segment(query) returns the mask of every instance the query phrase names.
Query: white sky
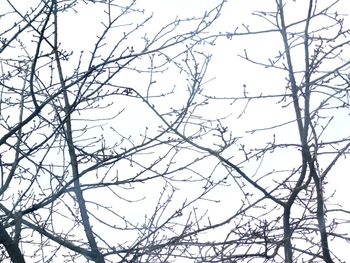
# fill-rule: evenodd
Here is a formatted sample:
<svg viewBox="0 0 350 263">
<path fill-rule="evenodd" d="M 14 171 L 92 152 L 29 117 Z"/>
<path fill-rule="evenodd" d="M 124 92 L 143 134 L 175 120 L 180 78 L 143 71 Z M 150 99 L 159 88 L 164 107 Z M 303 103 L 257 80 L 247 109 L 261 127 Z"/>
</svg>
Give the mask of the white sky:
<svg viewBox="0 0 350 263">
<path fill-rule="evenodd" d="M 285 85 L 283 81 L 286 76 L 277 70 L 265 69 L 245 62 L 236 54 L 243 54 L 245 48 L 251 58 L 268 58 L 276 54 L 276 47 L 280 47 L 279 39 L 272 35 L 266 37 L 242 37 L 234 38 L 230 41 L 219 40 L 216 46 L 211 47 L 206 51 L 214 53 L 207 75 L 207 79 L 216 78 L 207 84 L 208 94 L 242 94 L 243 84 L 247 85 L 248 91 L 257 95 L 262 91 L 267 94 L 279 89 L 276 93 L 280 93 L 281 85 Z M 97 36 L 102 27 L 99 23 L 98 10 L 98 4 L 81 7 L 76 15 L 66 14 L 67 18 L 62 19 L 61 30 L 61 37 L 62 45 L 76 50 L 85 49 L 92 49 Z M 234 121 L 231 128 L 238 136 L 245 135 L 247 130 L 271 125 L 290 116 L 290 121 L 294 116 L 290 109 L 281 109 L 279 105 L 266 101 L 254 106 L 252 102 L 243 119 L 236 119 L 242 109 L 243 104 L 239 104 L 230 108 L 224 107 L 220 108 L 220 101 L 213 112 L 209 112 L 208 115 L 227 115 L 227 111 L 231 111 L 232 115 L 230 119 Z M 155 31 L 160 27 L 173 19 L 178 15 L 184 17 L 195 15 L 201 15 L 209 6 L 213 6 L 220 1 L 204 0 L 178 0 L 174 1 L 156 0 L 140 1 L 139 4 L 140 8 L 145 8 L 146 12 L 150 14 L 154 11 L 154 19 L 148 28 Z M 214 27 L 218 31 L 224 32 L 233 29 L 242 23 L 251 22 L 256 18 L 249 15 L 252 10 L 270 9 L 266 1 L 256 0 L 227 0 L 222 17 Z M 329 179 L 331 184 L 330 188 L 334 188 L 337 192 L 336 199 L 350 209 L 350 205 L 345 201 L 350 199 L 350 194 L 348 188 L 350 181 L 348 172 L 350 168 L 348 160 L 341 160 L 341 164 L 335 168 Z M 150 116 L 139 118 L 139 111 L 143 112 L 141 105 L 139 110 L 129 110 L 126 118 L 136 120 L 132 123 L 126 120 L 120 122 L 119 128 L 121 133 L 127 134 L 131 129 L 137 134 L 143 131 Z M 230 211 L 222 208 L 232 205 L 232 192 L 229 188 L 222 191 L 224 201 L 219 205 L 214 204 L 209 208 L 216 214 Z M 278 156 L 279 160 L 274 160 L 277 157 L 267 158 L 264 170 L 270 169 L 269 165 L 282 168 L 286 164 L 292 162 L 290 156 Z M 303 4 L 302 0 L 288 1 L 288 6 L 294 9 L 286 19 L 295 19 L 307 13 L 299 6 Z M 342 133 L 347 134 L 350 129 L 350 122 L 342 117 L 336 120 L 336 125 L 332 132 L 337 135 Z M 272 134 L 261 134 L 249 137 L 250 144 L 264 144 L 266 139 L 270 139 Z M 295 124 L 284 129 L 276 136 L 277 140 L 283 141 L 289 138 L 292 129 L 296 129 Z M 145 79 L 132 77 L 132 84 L 139 86 L 138 82 L 147 81 L 147 75 Z M 173 77 L 167 75 L 163 82 L 168 82 L 172 78 L 176 79 L 176 71 Z M 149 193 L 151 189 L 145 189 L 141 186 L 142 190 L 140 195 Z M 253 172 L 257 169 L 255 165 L 244 170 Z M 263 28 L 266 24 L 261 23 L 255 24 L 258 29 Z M 134 216 L 135 211 L 129 211 L 130 215 Z M 274 1 L 267 2 L 273 5 Z M 268 117 L 266 112 L 270 112 Z M 128 122 L 128 126 L 123 124 Z"/>
<path fill-rule="evenodd" d="M 252 95 L 259 95 L 263 90 L 264 94 L 281 92 L 281 87 L 284 83 L 285 73 L 277 70 L 267 69 L 248 63 L 237 57 L 237 54 L 243 54 L 245 48 L 251 58 L 266 59 L 276 55 L 277 50 L 282 44 L 279 36 L 271 34 L 267 36 L 255 37 L 240 37 L 234 38 L 230 41 L 218 41 L 216 46 L 209 48 L 208 52 L 212 52 L 214 56 L 211 62 L 207 76 L 208 79 L 215 78 L 213 82 L 207 83 L 208 94 L 222 95 L 227 94 L 241 94 L 243 84 L 247 85 Z M 155 31 L 161 26 L 177 16 L 183 17 L 195 15 L 201 15 L 208 6 L 213 6 L 219 1 L 199 0 L 182 0 L 172 1 L 155 0 L 151 1 L 139 1 L 140 7 L 146 9 L 146 13 L 154 12 L 154 20 L 151 24 Z M 255 107 L 252 102 L 246 114 L 241 120 L 236 119 L 232 127 L 233 131 L 240 135 L 244 135 L 246 130 L 271 126 L 279 121 L 294 119 L 294 113 L 289 109 L 284 109 L 268 100 Z M 226 3 L 222 17 L 214 27 L 218 31 L 225 32 L 233 29 L 242 23 L 252 23 L 256 29 L 263 29 L 267 24 L 254 22 L 257 18 L 250 15 L 253 10 L 269 10 L 274 11 L 273 7 L 269 7 L 266 1 L 253 0 L 255 1 L 237 0 Z M 330 181 L 329 189 L 336 189 L 335 199 L 344 204 L 346 209 L 350 207 L 344 200 L 349 200 L 350 196 L 348 189 L 350 181 L 348 174 L 350 167 L 349 163 L 346 159 L 340 161 L 341 165 L 337 166 L 329 177 Z M 289 1 L 287 5 L 290 10 L 286 14 L 287 21 L 302 18 L 306 13 L 304 2 L 300 1 Z M 263 169 L 269 170 L 272 166 L 276 169 L 281 168 L 292 161 L 290 155 L 286 156 L 280 155 L 277 161 L 273 155 L 271 160 L 267 157 Z M 81 14 L 76 16 L 77 20 L 74 24 L 82 23 L 91 30 L 98 29 L 92 14 L 86 9 Z M 335 134 L 344 132 L 345 137 L 350 129 L 349 121 L 342 118 L 335 120 L 336 124 L 332 132 Z M 291 130 L 297 130 L 294 123 L 275 135 L 278 141 L 290 140 Z M 265 143 L 263 135 L 259 135 L 250 137 L 250 144 Z M 86 43 L 91 42 L 91 38 L 87 38 L 85 31 L 70 31 L 77 37 L 87 39 Z M 219 206 L 214 204 L 211 209 L 223 215 L 223 209 L 225 201 Z M 232 114 L 237 116 L 241 109 L 243 104 L 239 104 L 235 110 L 230 109 Z M 222 197 L 227 200 L 232 199 L 232 193 L 229 189 Z M 216 108 L 215 114 L 219 113 L 225 115 L 227 108 Z M 256 166 L 246 167 L 245 171 L 255 172 Z M 81 16 L 89 17 L 89 20 L 81 20 Z M 346 231 L 349 233 L 350 227 L 345 227 Z M 267 134 L 266 138 L 270 138 L 272 134 Z M 269 1 L 273 5 L 275 1 Z M 268 117 L 266 112 L 270 112 Z M 141 126 L 145 125 L 141 122 Z"/>
</svg>

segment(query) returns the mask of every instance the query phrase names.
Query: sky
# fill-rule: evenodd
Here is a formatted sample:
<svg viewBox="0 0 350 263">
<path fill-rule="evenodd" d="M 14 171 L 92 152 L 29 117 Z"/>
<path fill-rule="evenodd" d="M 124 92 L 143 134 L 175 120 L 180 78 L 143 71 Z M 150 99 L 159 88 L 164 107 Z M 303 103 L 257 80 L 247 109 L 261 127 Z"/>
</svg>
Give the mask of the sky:
<svg viewBox="0 0 350 263">
<path fill-rule="evenodd" d="M 284 85 L 286 76 L 284 72 L 263 67 L 248 63 L 237 55 L 244 55 L 245 49 L 250 57 L 264 62 L 277 55 L 277 49 L 283 46 L 280 37 L 275 34 L 259 37 L 234 37 L 231 41 L 223 40 L 218 40 L 215 46 L 210 47 L 205 51 L 213 53 L 206 79 L 211 80 L 206 86 L 207 94 L 223 96 L 228 93 L 237 95 L 242 94 L 243 85 L 247 87 L 251 95 L 280 93 L 280 86 Z M 230 120 L 235 121 L 231 128 L 237 136 L 246 136 L 246 132 L 257 128 L 270 127 L 280 122 L 293 120 L 294 112 L 289 108 L 283 107 L 268 100 L 248 107 L 243 119 L 238 117 L 242 109 L 243 103 L 227 108 L 219 101 L 212 114 L 223 116 L 228 112 L 232 115 Z M 145 8 L 146 13 L 153 14 L 154 20 L 151 24 L 151 31 L 168 22 L 177 16 L 183 17 L 201 15 L 210 6 L 214 6 L 219 1 L 198 0 L 190 1 L 186 0 L 172 1 L 152 0 L 154 1 L 139 1 L 140 8 Z M 221 32 L 231 31 L 243 23 L 251 23 L 254 30 L 265 29 L 268 23 L 259 22 L 258 17 L 251 15 L 254 10 L 274 11 L 273 1 L 269 1 L 270 5 L 265 1 L 248 1 L 239 0 L 235 1 L 227 1 L 222 16 L 214 26 L 214 30 Z M 343 201 L 350 199 L 348 188 L 350 181 L 347 175 L 350 165 L 347 159 L 342 159 L 331 175 L 328 191 L 333 188 L 336 192 L 334 201 L 344 204 L 344 208 L 350 209 L 350 205 Z M 287 22 L 304 17 L 306 13 L 304 2 L 300 1 L 288 1 L 287 5 L 290 9 L 286 15 Z M 264 165 L 261 169 L 267 171 L 272 167 L 282 170 L 285 165 L 290 165 L 294 157 L 281 155 L 277 161 L 274 155 L 266 158 Z M 336 119 L 330 136 L 339 137 L 346 136 L 349 129 L 349 122 L 346 115 Z M 296 127 L 292 124 L 281 130 L 276 136 L 277 141 L 286 141 L 291 142 L 295 141 L 296 137 L 291 136 Z M 271 139 L 271 133 L 261 133 L 249 136 L 249 143 L 263 146 L 266 141 Z M 303 63 L 302 54 L 295 54 L 295 63 L 302 71 Z M 229 205 L 224 202 L 219 206 L 214 204 L 210 209 L 224 213 L 222 207 Z M 232 193 L 228 188 L 227 192 L 223 191 L 224 200 L 232 198 Z M 246 167 L 246 171 L 253 173 L 258 168 L 254 165 Z M 95 23 L 92 19 L 86 22 L 92 25 L 88 28 L 94 28 Z M 344 231 L 349 231 L 349 227 L 345 226 Z M 86 9 L 86 16 L 91 17 Z M 141 120 L 140 125 L 145 125 Z M 209 116 L 212 112 L 206 112 Z"/>
<path fill-rule="evenodd" d="M 244 55 L 246 50 L 249 58 L 265 61 L 269 58 L 277 55 L 277 48 L 282 46 L 279 37 L 273 33 L 263 37 L 235 37 L 228 41 L 227 39 L 217 40 L 216 45 L 203 48 L 205 52 L 213 54 L 206 76 L 208 82 L 204 87 L 207 95 L 230 96 L 240 96 L 245 86 L 250 95 L 271 94 L 280 93 L 281 85 L 285 85 L 286 75 L 279 71 L 249 63 L 238 55 Z M 239 118 L 246 103 L 242 102 L 233 105 L 219 100 L 214 102 L 205 114 L 213 118 L 217 116 L 229 116 L 227 120 L 235 137 L 248 136 L 246 143 L 251 146 L 262 147 L 274 136 L 270 132 L 264 133 L 252 133 L 246 132 L 259 128 L 270 127 L 277 123 L 294 119 L 294 112 L 289 107 L 281 107 L 275 99 L 272 104 L 270 100 L 250 104 L 243 118 Z M 83 8 L 77 8 L 78 13 L 70 12 L 61 15 L 60 36 L 63 47 L 74 49 L 78 52 L 83 49 L 92 50 L 93 45 L 103 28 L 98 15 L 100 11 L 98 3 L 86 5 L 82 3 Z M 213 7 L 220 1 L 204 0 L 178 0 L 174 1 L 154 0 L 138 1 L 139 9 L 145 9 L 146 14 L 153 15 L 153 20 L 145 27 L 145 31 L 150 33 L 155 32 L 164 25 L 177 17 L 201 16 L 208 7 Z M 255 10 L 273 10 L 266 1 L 256 0 L 229 0 L 225 5 L 222 16 L 214 26 L 213 30 L 219 32 L 231 31 L 245 23 L 252 23 L 257 30 L 264 28 L 268 24 L 258 22 L 257 17 L 250 14 Z M 127 99 L 117 107 L 126 109 L 115 126 L 121 134 L 126 134 L 138 135 L 144 131 L 150 119 L 155 118 L 141 105 L 134 105 L 131 110 L 127 107 L 132 101 Z M 349 200 L 350 194 L 348 188 L 350 181 L 347 173 L 350 169 L 350 165 L 347 159 L 342 159 L 331 175 L 329 189 L 336 190 L 335 200 L 344 204 L 344 208 L 350 209 L 350 205 L 344 200 Z M 227 207 L 234 209 L 237 204 L 232 202 L 233 191 L 228 187 L 222 190 L 223 201 L 219 204 L 214 202 L 207 206 L 213 214 L 229 215 L 231 211 Z M 273 167 L 278 170 L 296 161 L 293 156 L 282 156 L 268 155 L 260 171 L 268 171 Z M 346 136 L 350 128 L 348 116 L 344 115 L 335 120 L 336 124 L 330 136 L 339 137 Z M 159 87 L 170 89 L 169 79 L 179 86 L 185 84 L 178 77 L 178 70 L 171 68 L 172 72 L 158 78 Z M 120 83 L 141 88 L 142 83 L 147 83 L 149 77 L 132 73 L 124 75 Z M 288 1 L 288 6 L 292 10 L 286 18 L 292 20 L 303 16 L 305 12 L 302 0 Z M 295 124 L 281 128 L 275 139 L 281 142 L 286 141 L 293 142 L 295 133 Z M 139 195 L 131 197 L 136 199 L 148 195 L 151 203 L 156 203 L 159 193 L 153 195 L 153 189 L 140 185 Z M 138 210 L 131 210 L 124 212 L 130 217 L 145 216 L 138 211 L 146 208 L 140 206 Z M 257 162 L 245 168 L 247 172 L 253 174 L 259 168 Z M 126 20 L 124 24 L 120 24 L 121 31 L 131 25 L 131 21 Z M 203 168 L 214 171 L 216 163 L 214 162 Z M 178 101 L 168 101 L 164 108 L 171 104 L 178 105 Z M 137 48 L 140 43 L 136 38 L 132 44 Z M 193 194 L 197 193 L 190 185 L 187 190 Z M 107 200 L 113 197 L 106 194 L 100 199 Z M 98 192 L 91 191 L 91 196 L 99 196 Z M 180 161 L 185 161 L 187 156 L 179 156 Z M 117 34 L 110 39 L 117 39 L 121 36 Z M 77 60 L 72 62 L 72 69 L 78 62 Z M 114 135 L 105 131 L 106 137 Z M 296 63 L 303 63 L 297 56 Z M 132 18 L 137 20 L 141 18 L 136 16 Z M 224 172 L 219 169 L 217 173 Z M 267 1 L 273 4 L 274 1 Z"/>
</svg>

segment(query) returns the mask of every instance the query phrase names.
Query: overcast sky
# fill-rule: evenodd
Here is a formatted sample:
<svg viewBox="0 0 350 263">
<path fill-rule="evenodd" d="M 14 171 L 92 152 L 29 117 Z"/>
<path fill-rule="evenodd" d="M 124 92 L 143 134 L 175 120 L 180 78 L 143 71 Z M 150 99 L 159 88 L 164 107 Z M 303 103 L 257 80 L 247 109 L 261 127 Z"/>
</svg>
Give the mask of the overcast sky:
<svg viewBox="0 0 350 263">
<path fill-rule="evenodd" d="M 245 86 L 250 95 L 271 94 L 280 94 L 285 84 L 286 72 L 266 68 L 252 64 L 237 56 L 244 55 L 245 49 L 249 57 L 266 61 L 277 54 L 282 43 L 277 34 L 249 37 L 233 37 L 230 41 L 225 38 L 218 40 L 214 46 L 205 47 L 205 52 L 213 54 L 206 78 L 208 82 L 205 86 L 205 93 L 209 95 L 228 96 L 241 96 Z M 228 102 L 226 106 L 219 101 L 207 112 L 208 116 L 223 116 L 230 115 L 230 128 L 236 136 L 244 136 L 252 129 L 269 127 L 284 120 L 288 121 L 294 119 L 294 114 L 292 110 L 286 107 L 282 107 L 273 100 L 269 100 L 249 105 L 243 118 L 238 118 L 245 104 L 231 106 Z M 98 4 L 87 5 L 77 9 L 78 13 L 71 12 L 62 15 L 60 27 L 60 35 L 62 46 L 77 52 L 84 49 L 91 50 L 103 27 L 100 22 L 101 18 L 97 15 L 101 9 Z M 145 9 L 146 14 L 153 14 L 154 18 L 146 28 L 150 32 L 155 31 L 178 17 L 182 18 L 202 15 L 210 7 L 214 7 L 221 1 L 211 0 L 141 0 L 137 2 L 140 9 Z M 245 24 L 251 24 L 250 29 L 260 30 L 269 26 L 266 22 L 259 22 L 258 17 L 251 14 L 255 10 L 274 11 L 274 1 L 252 0 L 228 0 L 224 7 L 222 16 L 213 27 L 213 32 L 219 32 L 234 31 L 236 27 Z M 330 176 L 330 189 L 337 190 L 336 199 L 350 209 L 350 205 L 345 201 L 350 199 L 350 193 L 349 189 L 350 179 L 349 173 L 350 163 L 347 159 L 342 159 Z M 120 117 L 120 132 L 126 134 L 130 132 L 138 134 L 143 130 L 151 116 L 142 110 L 129 111 L 126 118 Z M 350 123 L 347 115 L 335 119 L 335 125 L 330 136 L 337 138 L 347 135 L 350 130 Z M 291 10 L 287 15 L 287 19 L 296 19 L 305 15 L 305 0 L 288 1 L 288 6 Z M 231 211 L 221 209 L 226 205 L 232 205 L 232 192 L 228 188 L 222 191 L 225 201 L 218 205 L 214 203 L 208 206 L 217 214 Z M 294 161 L 292 156 L 278 156 L 279 159 L 267 159 L 264 169 L 281 167 Z M 299 138 L 290 136 L 296 129 L 296 124 L 294 123 L 276 135 L 277 140 L 282 141 L 286 140 L 293 141 Z M 272 133 L 260 133 L 257 135 L 251 134 L 247 143 L 260 145 L 271 139 Z M 139 81 L 140 85 L 144 79 L 131 77 L 124 82 L 137 87 Z M 176 81 L 178 72 L 174 72 L 163 79 L 163 83 L 169 83 L 169 79 Z M 244 170 L 252 173 L 256 170 L 256 166 L 248 167 Z M 139 18 L 134 17 L 128 21 L 124 21 L 126 25 Z M 142 194 L 152 192 L 152 189 L 143 189 Z M 132 217 L 139 211 L 129 211 Z M 295 61 L 303 61 L 302 57 L 297 57 Z M 131 123 L 130 118 L 138 121 Z M 140 111 L 144 114 L 140 119 Z M 321 6 L 323 1 L 318 1 Z M 125 105 L 130 102 L 126 100 Z M 137 46 L 137 41 L 133 45 Z"/>
</svg>

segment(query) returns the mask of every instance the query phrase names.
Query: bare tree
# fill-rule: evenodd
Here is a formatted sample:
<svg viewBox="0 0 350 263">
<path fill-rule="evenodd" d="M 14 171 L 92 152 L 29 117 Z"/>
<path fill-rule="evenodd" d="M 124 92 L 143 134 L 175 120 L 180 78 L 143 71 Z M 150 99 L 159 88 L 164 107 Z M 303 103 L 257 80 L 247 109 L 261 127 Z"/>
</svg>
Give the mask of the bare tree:
<svg viewBox="0 0 350 263">
<path fill-rule="evenodd" d="M 341 0 L 314 1 L 264 1 L 263 10 L 253 12 L 252 16 L 234 17 L 236 1 L 228 2 L 225 10 L 224 1 L 191 18 L 176 18 L 168 24 L 161 25 L 140 6 L 141 1 L 76 1 L 39 0 L 24 4 L 20 1 L 3 1 L 1 7 L 0 52 L 0 106 L 1 222 L 0 226 L 1 260 L 5 262 L 325 262 L 345 262 L 340 253 L 348 248 L 349 236 L 346 232 L 350 211 L 335 203 L 335 175 L 342 171 L 350 145 L 348 129 L 349 83 L 348 30 Z M 209 64 L 222 50 L 226 47 L 221 63 L 228 65 L 219 69 Z M 238 57 L 231 56 L 227 45 L 242 46 Z M 219 77 L 222 71 L 228 72 L 230 82 L 221 83 Z M 253 9 L 261 8 L 261 1 L 252 2 Z"/>
</svg>

